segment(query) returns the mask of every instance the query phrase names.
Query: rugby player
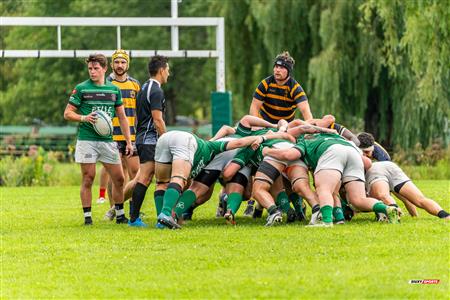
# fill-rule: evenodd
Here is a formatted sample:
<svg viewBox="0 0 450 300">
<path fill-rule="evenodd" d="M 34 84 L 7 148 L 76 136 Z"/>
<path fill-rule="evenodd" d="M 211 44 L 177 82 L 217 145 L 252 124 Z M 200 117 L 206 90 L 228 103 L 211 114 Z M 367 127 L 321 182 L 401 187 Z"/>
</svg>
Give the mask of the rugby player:
<svg viewBox="0 0 450 300">
<path fill-rule="evenodd" d="M 115 204 L 116 218 L 116 224 L 127 223 L 128 219 L 124 216 L 123 201 L 123 192 L 124 178 L 117 146 L 112 140 L 112 136 L 100 136 L 93 128 L 96 118 L 95 111 L 101 110 L 107 113 L 112 117 L 118 116 L 120 126 L 126 142 L 125 153 L 131 157 L 133 150 L 131 142 L 129 127 L 122 100 L 120 89 L 111 83 L 105 80 L 105 74 L 107 70 L 107 58 L 102 54 L 91 54 L 86 60 L 90 79 L 78 84 L 73 91 L 64 112 L 64 118 L 69 121 L 79 122 L 77 141 L 75 153 L 75 161 L 81 165 L 82 181 L 80 195 L 83 208 L 85 225 L 93 225 L 91 212 L 92 194 L 91 190 L 95 175 L 96 162 L 100 160 L 110 176 L 113 186 L 111 195 Z"/>
<path fill-rule="evenodd" d="M 189 178 L 195 178 L 204 167 L 218 154 L 225 151 L 248 146 L 258 140 L 262 140 L 279 138 L 283 138 L 293 140 L 292 136 L 286 133 L 275 133 L 269 132 L 263 136 L 252 136 L 224 142 L 214 141 L 205 141 L 190 133 L 179 131 L 172 131 L 165 134 L 158 140 L 155 153 L 155 172 L 157 184 L 157 190 L 165 190 L 163 198 L 163 206 L 161 212 L 158 217 L 158 223 L 173 229 L 180 228 L 176 221 L 172 218 L 172 210 L 175 206 Z"/>
</svg>

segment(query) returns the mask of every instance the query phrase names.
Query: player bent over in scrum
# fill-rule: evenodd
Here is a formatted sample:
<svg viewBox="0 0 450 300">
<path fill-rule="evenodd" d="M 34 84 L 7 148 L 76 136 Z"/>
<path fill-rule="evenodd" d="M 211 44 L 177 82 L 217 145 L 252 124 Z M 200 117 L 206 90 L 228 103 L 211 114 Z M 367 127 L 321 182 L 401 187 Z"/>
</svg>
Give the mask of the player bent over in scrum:
<svg viewBox="0 0 450 300">
<path fill-rule="evenodd" d="M 371 167 L 366 173 L 366 186 L 370 196 L 381 200 L 388 205 L 396 205 L 395 200 L 391 197 L 390 192 L 394 193 L 398 198 L 405 202 L 405 205 L 412 217 L 418 216 L 414 206 L 416 206 L 425 210 L 430 214 L 446 220 L 450 220 L 450 214 L 443 210 L 438 203 L 433 200 L 426 197 L 423 194 L 411 180 L 402 170 L 401 168 L 391 161 L 383 161 L 381 162 L 374 162 Z M 413 206 L 409 206 L 410 202 Z"/>
<path fill-rule="evenodd" d="M 161 191 L 165 191 L 163 198 L 163 207 L 161 212 L 158 217 L 158 222 L 170 228 L 180 228 L 171 215 L 174 207 L 189 178 L 193 178 L 213 159 L 215 155 L 224 151 L 247 146 L 263 138 L 260 136 L 254 136 L 241 138 L 236 140 L 220 142 L 216 141 L 205 141 L 189 133 L 178 131 L 172 131 L 163 135 L 157 142 L 155 157 L 155 173 L 157 184 L 156 190 Z M 273 133 L 269 132 L 264 138 L 270 139 L 281 138 L 292 139 L 291 136 L 285 133 Z"/>
<path fill-rule="evenodd" d="M 287 150 L 273 149 L 265 149 L 264 154 L 282 160 L 295 160 L 302 157 L 305 161 L 314 171 L 314 177 L 316 189 L 320 204 L 323 222 L 311 226 L 324 226 L 329 227 L 333 225 L 332 218 L 333 194 L 338 187 L 343 183 L 350 203 L 362 211 L 372 211 L 386 214 L 391 223 L 398 223 L 399 215 L 401 211 L 395 207 L 389 207 L 374 198 L 365 197 L 365 187 L 364 166 L 363 159 L 357 148 L 337 134 L 321 133 L 319 134 L 307 135 L 297 140 L 296 147 Z M 370 160 L 365 162 L 370 164 Z"/>
</svg>

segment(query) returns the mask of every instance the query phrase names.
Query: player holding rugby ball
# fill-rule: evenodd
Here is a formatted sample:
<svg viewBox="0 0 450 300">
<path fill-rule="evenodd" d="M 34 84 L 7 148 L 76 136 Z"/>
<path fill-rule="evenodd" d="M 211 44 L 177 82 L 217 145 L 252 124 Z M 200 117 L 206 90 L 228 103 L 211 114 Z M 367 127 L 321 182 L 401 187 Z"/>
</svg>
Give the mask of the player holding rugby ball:
<svg viewBox="0 0 450 300">
<path fill-rule="evenodd" d="M 78 84 L 73 91 L 64 112 L 64 118 L 69 121 L 80 122 L 79 124 L 75 154 L 75 161 L 81 165 L 82 180 L 80 194 L 85 220 L 84 225 L 92 225 L 91 205 L 92 201 L 92 194 L 91 190 L 95 175 L 96 162 L 100 160 L 109 174 L 113 184 L 112 198 L 115 204 L 117 224 L 127 223 L 128 219 L 124 216 L 123 201 L 123 193 L 124 177 L 118 150 L 112 139 L 112 135 L 101 135 L 93 128 L 98 116 L 96 111 L 106 112 L 111 118 L 116 115 L 119 119 L 120 126 L 126 141 L 126 154 L 131 155 L 133 151 L 130 138 L 129 126 L 124 109 L 120 89 L 104 79 L 107 68 L 107 57 L 102 54 L 91 54 L 86 60 L 90 79 Z"/>
</svg>

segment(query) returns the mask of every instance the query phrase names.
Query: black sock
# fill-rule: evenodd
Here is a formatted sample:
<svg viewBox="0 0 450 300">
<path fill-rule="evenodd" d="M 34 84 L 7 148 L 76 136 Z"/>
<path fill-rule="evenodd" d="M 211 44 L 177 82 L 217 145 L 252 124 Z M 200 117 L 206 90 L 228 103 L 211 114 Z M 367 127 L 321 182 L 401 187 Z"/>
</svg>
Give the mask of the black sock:
<svg viewBox="0 0 450 300">
<path fill-rule="evenodd" d="M 146 194 L 148 187 L 138 182 L 135 187 L 133 191 L 132 197 L 132 201 L 130 202 L 134 203 L 130 206 L 130 222 L 134 222 L 139 216 L 140 210 Z"/>
<path fill-rule="evenodd" d="M 91 211 L 91 207 L 83 207 L 83 211 L 85 219 L 91 219 L 92 217 Z"/>
<path fill-rule="evenodd" d="M 440 218 L 445 218 L 450 215 L 450 214 L 445 211 L 446 210 L 442 210 L 440 211 L 439 211 L 437 216 Z"/>
<path fill-rule="evenodd" d="M 123 210 L 124 206 L 123 203 L 119 203 L 121 204 L 115 204 L 116 218 L 116 219 L 120 219 L 124 217 L 124 208 Z"/>
<path fill-rule="evenodd" d="M 317 204 L 316 205 L 312 207 L 312 213 L 314 213 L 320 210 L 320 206 L 321 205 Z"/>
<path fill-rule="evenodd" d="M 266 210 L 269 212 L 270 216 L 271 215 L 277 211 L 278 209 L 276 205 L 273 205 L 271 206 Z"/>
</svg>

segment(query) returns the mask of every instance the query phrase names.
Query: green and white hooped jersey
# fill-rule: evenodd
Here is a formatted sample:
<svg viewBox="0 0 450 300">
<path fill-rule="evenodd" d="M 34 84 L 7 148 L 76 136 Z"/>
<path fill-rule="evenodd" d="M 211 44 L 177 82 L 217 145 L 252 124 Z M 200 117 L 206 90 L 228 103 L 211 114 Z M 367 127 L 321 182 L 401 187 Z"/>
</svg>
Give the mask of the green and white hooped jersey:
<svg viewBox="0 0 450 300">
<path fill-rule="evenodd" d="M 229 141 L 206 141 L 197 137 L 197 136 L 193 134 L 196 140 L 197 144 L 197 149 L 194 155 L 194 159 L 191 171 L 190 177 L 195 178 L 206 165 L 218 154 L 222 152 L 226 151 L 226 147 Z"/>
<path fill-rule="evenodd" d="M 119 106 L 123 105 L 120 89 L 107 80 L 104 85 L 96 85 L 89 79 L 77 85 L 73 91 L 69 99 L 69 103 L 77 108 L 79 113 L 82 115 L 87 115 L 96 110 L 101 110 L 107 113 L 112 119 L 115 115 L 115 108 Z M 79 123 L 77 140 L 100 141 L 112 141 L 112 136 L 101 136 L 96 133 L 92 125 L 88 122 Z"/>
</svg>

